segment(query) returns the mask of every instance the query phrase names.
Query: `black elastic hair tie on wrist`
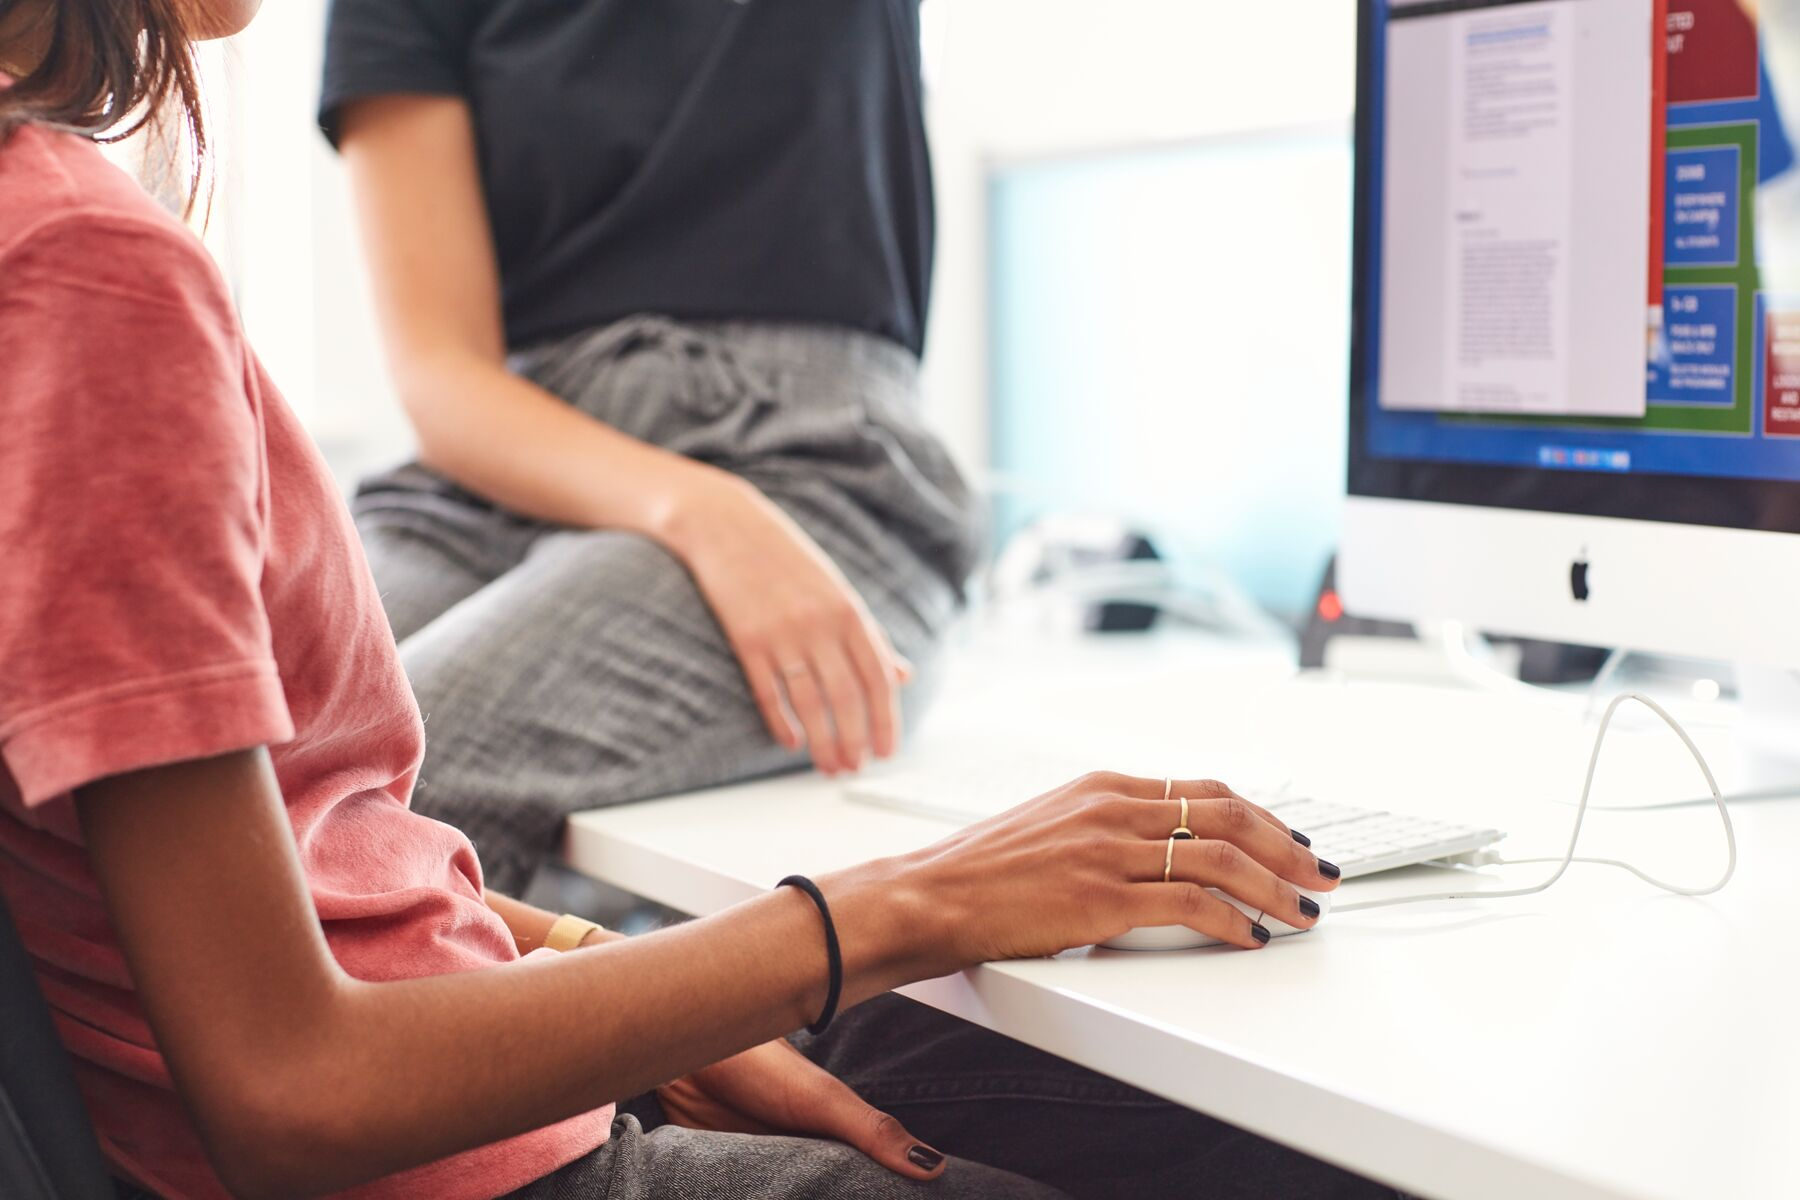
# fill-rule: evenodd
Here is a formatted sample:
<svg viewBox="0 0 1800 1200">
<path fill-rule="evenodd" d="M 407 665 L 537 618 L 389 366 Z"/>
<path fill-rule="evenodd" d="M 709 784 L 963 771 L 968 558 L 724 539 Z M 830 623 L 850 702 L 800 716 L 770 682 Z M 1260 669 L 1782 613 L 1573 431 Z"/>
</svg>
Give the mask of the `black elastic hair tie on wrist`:
<svg viewBox="0 0 1800 1200">
<path fill-rule="evenodd" d="M 840 945 L 834 921 L 827 903 L 821 891 L 813 881 L 803 875 L 790 875 L 779 882 L 776 887 L 793 886 L 808 895 L 818 909 L 824 923 L 829 975 L 827 996 L 822 1010 L 817 1020 L 806 1028 L 813 1035 L 823 1034 L 834 1018 L 840 1001 L 843 981 L 843 968 Z"/>
</svg>

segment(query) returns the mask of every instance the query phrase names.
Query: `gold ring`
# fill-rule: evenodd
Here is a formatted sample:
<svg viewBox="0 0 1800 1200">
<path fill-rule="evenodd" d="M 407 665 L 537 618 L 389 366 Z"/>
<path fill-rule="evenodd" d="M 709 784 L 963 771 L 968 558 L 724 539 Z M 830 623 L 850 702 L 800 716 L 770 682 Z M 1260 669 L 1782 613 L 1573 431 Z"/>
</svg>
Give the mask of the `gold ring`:
<svg viewBox="0 0 1800 1200">
<path fill-rule="evenodd" d="M 1171 841 L 1175 839 L 1189 840 L 1197 837 L 1188 826 L 1189 804 L 1187 797 L 1180 797 L 1181 813 L 1179 824 L 1170 834 Z"/>
<path fill-rule="evenodd" d="M 1163 800 L 1166 801 L 1171 798 L 1172 784 L 1172 778 L 1165 777 L 1164 784 Z"/>
<path fill-rule="evenodd" d="M 1175 836 L 1171 835 L 1167 842 L 1163 882 L 1167 883 L 1171 881 L 1174 845 L 1176 840 Z"/>
</svg>

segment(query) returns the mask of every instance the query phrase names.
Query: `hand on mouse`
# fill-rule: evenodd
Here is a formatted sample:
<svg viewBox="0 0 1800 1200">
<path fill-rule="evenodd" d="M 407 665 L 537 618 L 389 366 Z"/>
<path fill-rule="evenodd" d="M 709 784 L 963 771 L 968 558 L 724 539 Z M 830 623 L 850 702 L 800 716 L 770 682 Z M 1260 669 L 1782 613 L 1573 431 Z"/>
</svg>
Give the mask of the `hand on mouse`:
<svg viewBox="0 0 1800 1200">
<path fill-rule="evenodd" d="M 1166 800 L 1163 781 L 1096 772 L 913 853 L 866 864 L 821 878 L 843 934 L 847 966 L 860 954 L 875 956 L 867 965 L 879 975 L 884 965 L 912 979 L 942 974 L 982 961 L 1042 956 L 1105 940 L 1137 927 L 1183 925 L 1248 950 L 1265 944 L 1251 918 L 1205 889 L 1215 887 L 1296 928 L 1309 928 L 1318 918 L 1295 887 L 1325 892 L 1337 886 L 1337 868 L 1321 861 L 1280 820 L 1217 781 L 1175 781 Z M 1175 840 L 1168 883 L 1163 868 L 1185 795 L 1192 838 Z"/>
</svg>

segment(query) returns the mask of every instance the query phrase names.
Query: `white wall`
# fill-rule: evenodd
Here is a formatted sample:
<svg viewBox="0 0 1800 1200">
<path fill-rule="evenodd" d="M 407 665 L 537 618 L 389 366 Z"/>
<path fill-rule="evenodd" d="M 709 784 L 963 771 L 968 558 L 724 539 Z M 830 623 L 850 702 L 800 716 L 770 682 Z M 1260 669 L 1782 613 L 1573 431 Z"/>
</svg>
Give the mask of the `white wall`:
<svg viewBox="0 0 1800 1200">
<path fill-rule="evenodd" d="M 234 217 L 240 249 L 236 275 L 246 329 L 288 400 L 306 421 L 346 486 L 364 472 L 404 455 L 411 439 L 387 381 L 343 172 L 315 124 L 326 0 L 284 0 L 266 5 L 248 31 L 235 40 L 242 64 L 237 90 L 246 135 L 231 148 L 232 166 L 241 174 Z"/>
<path fill-rule="evenodd" d="M 987 253 L 985 184 L 990 165 L 1010 159 L 1188 139 L 1268 128 L 1348 123 L 1354 102 L 1355 0 L 926 0 L 929 108 L 939 195 L 940 245 L 927 364 L 928 402 L 934 420 L 966 463 L 985 462 Z"/>
</svg>

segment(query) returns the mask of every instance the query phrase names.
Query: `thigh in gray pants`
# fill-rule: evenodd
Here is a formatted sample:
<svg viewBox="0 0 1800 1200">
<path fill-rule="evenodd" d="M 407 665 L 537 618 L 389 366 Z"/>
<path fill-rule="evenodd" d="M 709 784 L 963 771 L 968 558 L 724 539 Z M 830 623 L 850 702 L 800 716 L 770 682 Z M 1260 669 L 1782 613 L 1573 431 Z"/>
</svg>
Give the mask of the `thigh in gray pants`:
<svg viewBox="0 0 1800 1200">
<path fill-rule="evenodd" d="M 357 523 L 426 722 L 427 750 L 415 807 L 464 830 L 477 846 L 490 887 L 517 895 L 553 849 L 568 813 L 800 767 L 805 755 L 784 750 L 768 733 L 722 631 L 685 568 L 656 543 L 630 533 L 549 526 L 496 508 L 416 463 L 365 482 L 354 505 Z M 643 316 L 514 356 L 513 369 L 623 433 L 739 474 L 779 504 L 840 567 L 900 652 L 923 668 L 958 606 L 976 554 L 976 520 L 970 495 L 946 454 L 918 422 L 916 360 L 899 346 L 858 332 L 811 326 L 726 323 L 690 326 Z"/>
</svg>

